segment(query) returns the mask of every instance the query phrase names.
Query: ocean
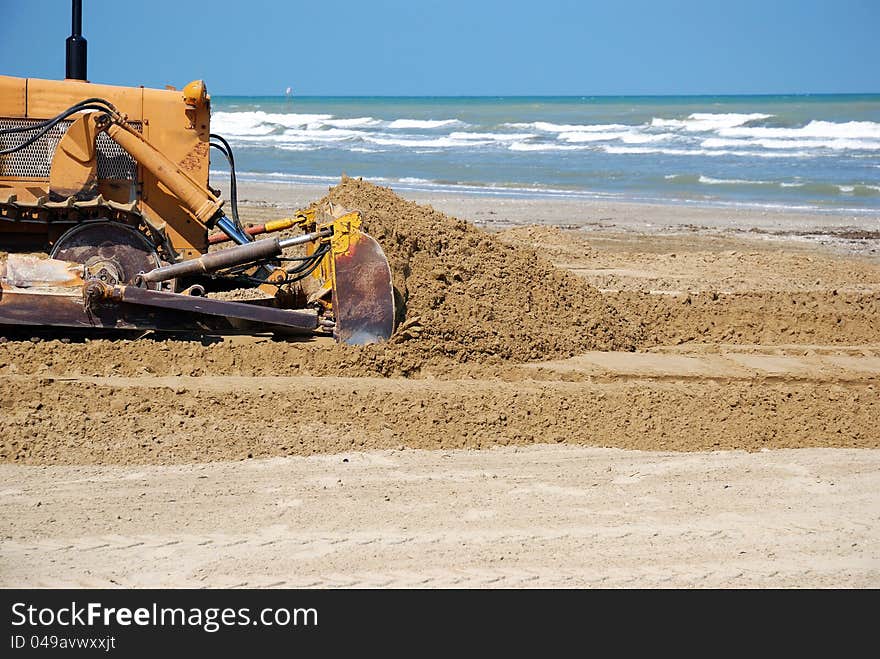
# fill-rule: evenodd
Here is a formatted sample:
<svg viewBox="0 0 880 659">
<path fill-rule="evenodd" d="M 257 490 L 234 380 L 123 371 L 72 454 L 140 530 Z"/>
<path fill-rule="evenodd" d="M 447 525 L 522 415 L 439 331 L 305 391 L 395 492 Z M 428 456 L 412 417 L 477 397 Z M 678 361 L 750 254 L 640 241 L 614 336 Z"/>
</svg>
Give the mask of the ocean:
<svg viewBox="0 0 880 659">
<path fill-rule="evenodd" d="M 212 131 L 228 138 L 234 149 L 239 180 L 334 183 L 343 172 L 399 189 L 510 196 L 600 199 L 873 214 L 880 212 L 880 95 L 802 95 L 792 96 L 571 97 L 213 97 Z M 227 168 L 214 153 L 211 172 L 222 177 Z"/>
</svg>

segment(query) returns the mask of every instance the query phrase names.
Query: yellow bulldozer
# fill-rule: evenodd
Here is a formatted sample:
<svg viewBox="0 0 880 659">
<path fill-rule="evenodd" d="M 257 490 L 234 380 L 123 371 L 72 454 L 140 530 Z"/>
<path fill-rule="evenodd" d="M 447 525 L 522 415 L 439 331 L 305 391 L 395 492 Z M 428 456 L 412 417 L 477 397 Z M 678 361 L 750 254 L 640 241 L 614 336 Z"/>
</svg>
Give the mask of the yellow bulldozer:
<svg viewBox="0 0 880 659">
<path fill-rule="evenodd" d="M 258 332 L 332 335 L 339 343 L 364 344 L 388 339 L 394 328 L 394 294 L 388 262 L 379 244 L 361 229 L 361 214 L 337 209 L 307 209 L 276 221 L 245 227 L 239 219 L 233 150 L 227 141 L 210 131 L 211 99 L 202 80 L 191 82 L 181 90 L 102 85 L 87 82 L 87 43 L 82 34 L 82 0 L 72 0 L 72 35 L 67 39 L 66 75 L 64 81 L 0 76 L 0 326 L 60 327 L 197 332 L 211 334 Z M 230 167 L 230 210 L 208 180 L 211 149 L 228 159 Z M 253 300 L 230 300 L 223 291 L 257 288 L 264 294 Z M 254 237 L 284 230 L 286 237 Z"/>
</svg>

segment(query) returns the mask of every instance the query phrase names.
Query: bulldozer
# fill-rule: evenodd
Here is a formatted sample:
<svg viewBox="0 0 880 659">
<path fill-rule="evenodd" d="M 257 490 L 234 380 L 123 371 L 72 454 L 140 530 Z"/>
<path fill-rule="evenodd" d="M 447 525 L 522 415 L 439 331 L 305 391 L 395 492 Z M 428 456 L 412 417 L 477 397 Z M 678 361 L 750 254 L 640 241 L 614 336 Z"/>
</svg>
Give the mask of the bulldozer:
<svg viewBox="0 0 880 659">
<path fill-rule="evenodd" d="M 227 140 L 211 132 L 211 98 L 203 81 L 193 81 L 180 90 L 95 84 L 87 80 L 87 42 L 82 33 L 82 1 L 72 0 L 72 32 L 66 43 L 66 73 L 64 81 L 0 76 L 0 333 L 12 326 L 199 333 L 213 335 L 263 332 L 282 335 L 331 336 L 338 342 L 358 345 L 388 340 L 395 327 L 395 303 L 390 267 L 380 245 L 363 230 L 361 213 L 338 208 L 309 208 L 258 226 L 245 226 L 239 217 L 234 153 Z M 209 184 L 210 158 L 213 151 L 226 158 L 230 168 L 229 213 L 220 191 Z M 283 237 L 265 235 L 284 231 Z"/>
</svg>

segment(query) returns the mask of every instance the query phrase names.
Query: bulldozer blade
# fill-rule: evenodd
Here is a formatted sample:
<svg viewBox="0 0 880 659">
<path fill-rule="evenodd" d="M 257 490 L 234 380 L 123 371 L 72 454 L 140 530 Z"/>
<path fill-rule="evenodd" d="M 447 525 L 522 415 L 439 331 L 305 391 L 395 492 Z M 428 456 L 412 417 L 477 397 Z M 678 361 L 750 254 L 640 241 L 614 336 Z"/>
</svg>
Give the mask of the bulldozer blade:
<svg viewBox="0 0 880 659">
<path fill-rule="evenodd" d="M 107 300 L 99 299 L 92 305 L 85 305 L 81 287 L 42 287 L 20 288 L 0 283 L 0 334 L 6 325 L 145 330 L 226 334 L 248 331 L 274 331 L 281 327 L 288 333 L 311 335 L 318 326 L 317 313 L 313 310 L 287 310 L 257 305 L 142 289 L 132 286 L 107 286 L 93 280 L 84 286 L 97 285 L 108 291 Z"/>
<path fill-rule="evenodd" d="M 362 345 L 384 341 L 390 338 L 394 328 L 395 308 L 393 287 L 390 266 L 378 242 L 366 233 L 358 232 L 345 252 L 334 256 L 335 282 L 333 289 L 333 307 L 335 318 L 334 336 L 338 342 L 353 345 Z"/>
<path fill-rule="evenodd" d="M 157 310 L 146 307 L 124 304 L 96 308 L 90 314 L 85 310 L 81 292 L 76 288 L 30 289 L 9 288 L 0 283 L 0 335 L 15 326 L 35 328 L 40 327 L 58 327 L 90 329 L 143 330 L 205 332 L 205 327 L 199 317 L 174 310 Z"/>
<path fill-rule="evenodd" d="M 203 297 L 156 291 L 123 285 L 114 286 L 98 285 L 109 300 L 137 305 L 187 312 L 208 316 L 219 317 L 228 321 L 239 320 L 270 326 L 284 327 L 288 330 L 308 334 L 312 333 L 318 326 L 317 312 L 312 309 L 294 310 L 280 309 L 261 305 L 219 300 Z"/>
</svg>

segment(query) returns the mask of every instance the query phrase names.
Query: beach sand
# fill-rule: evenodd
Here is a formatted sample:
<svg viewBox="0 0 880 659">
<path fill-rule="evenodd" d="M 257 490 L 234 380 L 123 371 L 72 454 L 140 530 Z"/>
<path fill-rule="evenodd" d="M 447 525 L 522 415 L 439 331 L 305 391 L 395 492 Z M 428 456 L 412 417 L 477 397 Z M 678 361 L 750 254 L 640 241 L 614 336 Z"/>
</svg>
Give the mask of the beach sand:
<svg viewBox="0 0 880 659">
<path fill-rule="evenodd" d="M 498 230 L 530 224 L 558 226 L 581 229 L 591 234 L 628 233 L 651 236 L 667 234 L 698 234 L 719 235 L 746 239 L 750 243 L 782 243 L 789 249 L 803 243 L 820 246 L 840 253 L 853 253 L 880 260 L 880 215 L 867 213 L 854 214 L 801 212 L 783 209 L 642 203 L 598 200 L 506 197 L 494 195 L 456 195 L 439 192 L 404 192 L 398 194 L 420 204 L 427 204 L 442 212 L 468 221 L 488 230 Z M 239 183 L 239 202 L 254 207 L 304 207 L 327 194 L 327 186 L 283 183 Z M 220 181 L 220 187 L 228 197 L 228 185 Z"/>
<path fill-rule="evenodd" d="M 490 231 L 491 239 L 456 221 L 351 181 L 333 198 L 364 210 L 368 229 L 377 233 L 424 328 L 422 337 L 379 349 L 348 350 L 321 342 L 283 343 L 264 337 L 203 341 L 74 342 L 13 340 L 0 344 L 0 379 L 3 497 L 0 586 L 182 586 L 858 586 L 880 586 L 880 471 L 880 394 L 880 242 L 878 218 L 580 201 L 404 195 Z M 241 184 L 243 219 L 258 223 L 306 205 L 328 192 L 317 186 Z"/>
</svg>

